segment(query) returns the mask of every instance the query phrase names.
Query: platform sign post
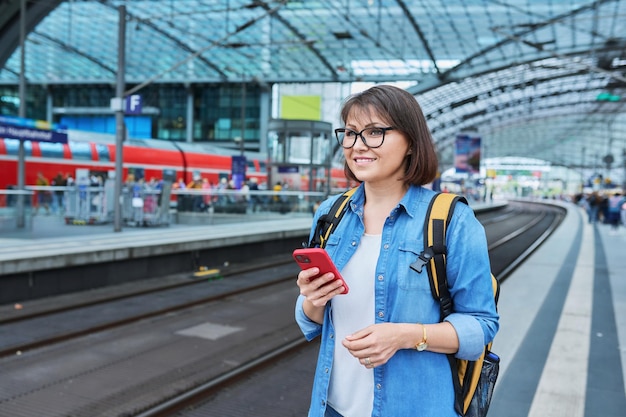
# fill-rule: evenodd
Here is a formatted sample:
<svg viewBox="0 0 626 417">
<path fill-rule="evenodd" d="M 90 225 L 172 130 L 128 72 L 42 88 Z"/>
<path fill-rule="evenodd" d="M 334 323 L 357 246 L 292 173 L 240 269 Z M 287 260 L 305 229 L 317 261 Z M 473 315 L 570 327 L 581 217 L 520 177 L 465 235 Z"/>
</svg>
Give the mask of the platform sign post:
<svg viewBox="0 0 626 417">
<path fill-rule="evenodd" d="M 118 7 L 119 13 L 118 42 L 118 65 L 117 74 L 116 97 L 111 100 L 111 107 L 115 114 L 116 124 L 116 141 L 115 164 L 114 203 L 114 231 L 119 233 L 122 229 L 122 206 L 123 158 L 123 142 L 125 134 L 124 114 L 125 112 L 124 100 L 125 80 L 125 43 L 126 21 L 126 8 L 123 4 Z"/>
<path fill-rule="evenodd" d="M 20 117 L 4 116 L 0 115 L 0 137 L 19 140 L 18 165 L 18 188 L 17 203 L 16 207 L 17 211 L 17 227 L 22 229 L 25 225 L 24 218 L 25 207 L 24 202 L 25 170 L 24 140 L 32 141 L 54 143 L 68 143 L 66 128 L 63 126 L 39 120 L 28 119 Z"/>
</svg>

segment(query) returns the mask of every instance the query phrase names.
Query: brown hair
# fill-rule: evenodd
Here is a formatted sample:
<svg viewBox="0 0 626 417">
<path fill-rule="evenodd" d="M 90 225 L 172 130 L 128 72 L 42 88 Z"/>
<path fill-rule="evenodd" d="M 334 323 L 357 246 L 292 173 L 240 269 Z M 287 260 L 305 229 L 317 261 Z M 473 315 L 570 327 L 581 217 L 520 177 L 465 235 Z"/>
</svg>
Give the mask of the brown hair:
<svg viewBox="0 0 626 417">
<path fill-rule="evenodd" d="M 405 171 L 402 181 L 408 184 L 424 185 L 433 181 L 437 175 L 438 161 L 431 135 L 421 108 L 414 96 L 400 88 L 389 85 L 379 85 L 348 97 L 343 106 L 340 115 L 341 119 L 344 124 L 351 113 L 356 110 L 369 114 L 375 113 L 391 126 L 405 135 L 409 142 L 410 153 L 407 157 Z M 344 168 L 345 174 L 349 180 L 359 181 L 345 162 Z"/>
</svg>

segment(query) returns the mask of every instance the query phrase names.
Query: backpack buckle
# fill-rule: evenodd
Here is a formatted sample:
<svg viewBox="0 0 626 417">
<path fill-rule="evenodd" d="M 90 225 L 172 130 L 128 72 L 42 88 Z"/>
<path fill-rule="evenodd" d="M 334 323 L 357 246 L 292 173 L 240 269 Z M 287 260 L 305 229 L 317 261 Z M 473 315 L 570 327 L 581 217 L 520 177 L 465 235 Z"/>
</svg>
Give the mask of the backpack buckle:
<svg viewBox="0 0 626 417">
<path fill-rule="evenodd" d="M 429 247 L 423 251 L 418 255 L 418 259 L 410 265 L 410 268 L 417 272 L 417 273 L 421 273 L 422 272 L 422 268 L 431 260 L 434 255 L 433 251 L 431 247 Z"/>
</svg>

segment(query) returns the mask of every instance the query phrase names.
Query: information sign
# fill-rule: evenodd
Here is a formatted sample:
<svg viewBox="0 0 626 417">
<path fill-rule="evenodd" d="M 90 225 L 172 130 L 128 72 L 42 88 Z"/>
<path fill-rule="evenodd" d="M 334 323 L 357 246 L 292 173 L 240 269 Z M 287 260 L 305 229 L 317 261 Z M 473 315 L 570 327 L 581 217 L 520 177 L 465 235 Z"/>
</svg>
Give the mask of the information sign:
<svg viewBox="0 0 626 417">
<path fill-rule="evenodd" d="M 43 121 L 9 116 L 0 116 L 0 137 L 41 142 L 56 143 L 68 143 L 67 133 L 64 127 Z"/>
</svg>

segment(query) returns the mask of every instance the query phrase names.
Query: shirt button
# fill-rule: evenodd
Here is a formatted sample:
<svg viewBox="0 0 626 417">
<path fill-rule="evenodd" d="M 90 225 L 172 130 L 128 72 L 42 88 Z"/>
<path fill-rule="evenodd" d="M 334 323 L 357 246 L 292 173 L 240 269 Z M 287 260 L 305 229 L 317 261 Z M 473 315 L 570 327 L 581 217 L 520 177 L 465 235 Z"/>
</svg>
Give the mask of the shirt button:
<svg viewBox="0 0 626 417">
<path fill-rule="evenodd" d="M 389 244 L 385 244 L 384 247 L 385 250 L 389 249 Z"/>
<path fill-rule="evenodd" d="M 354 241 L 352 241 L 351 245 L 354 246 L 356 246 L 358 244 Z"/>
<path fill-rule="evenodd" d="M 384 316 L 384 311 L 383 313 L 382 311 L 378 313 L 378 317 L 383 318 Z"/>
<path fill-rule="evenodd" d="M 329 372 L 329 368 L 325 368 L 324 371 L 327 375 Z"/>
<path fill-rule="evenodd" d="M 330 339 L 334 339 L 334 334 L 331 333 L 329 337 Z"/>
<path fill-rule="evenodd" d="M 384 276 L 382 275 L 380 275 L 376 278 L 380 281 L 383 281 L 384 280 Z"/>
<path fill-rule="evenodd" d="M 379 382 L 377 385 L 376 383 L 376 387 L 379 391 L 382 387 L 380 383 Z"/>
</svg>

